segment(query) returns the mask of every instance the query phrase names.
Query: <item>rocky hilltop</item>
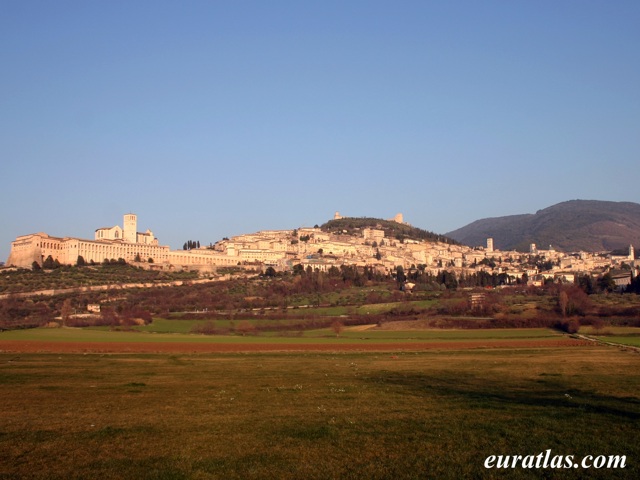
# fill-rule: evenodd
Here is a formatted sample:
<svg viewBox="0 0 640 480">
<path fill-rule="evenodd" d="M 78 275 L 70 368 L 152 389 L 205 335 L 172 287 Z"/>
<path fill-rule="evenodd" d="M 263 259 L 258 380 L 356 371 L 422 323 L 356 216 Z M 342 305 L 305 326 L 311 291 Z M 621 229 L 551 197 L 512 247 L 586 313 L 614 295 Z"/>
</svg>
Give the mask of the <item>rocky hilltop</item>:
<svg viewBox="0 0 640 480">
<path fill-rule="evenodd" d="M 640 204 L 629 202 L 619 202 L 588 200 L 570 200 L 538 211 L 534 214 L 527 214 L 481 219 L 456 230 L 447 233 L 446 235 L 464 244 L 472 246 L 485 245 L 488 237 L 494 238 L 494 247 L 503 250 L 512 250 L 527 251 L 531 243 L 535 243 L 539 248 L 548 248 L 550 244 L 556 249 L 567 252 L 580 250 L 587 251 L 609 251 L 628 248 L 629 244 L 640 245 Z"/>
</svg>

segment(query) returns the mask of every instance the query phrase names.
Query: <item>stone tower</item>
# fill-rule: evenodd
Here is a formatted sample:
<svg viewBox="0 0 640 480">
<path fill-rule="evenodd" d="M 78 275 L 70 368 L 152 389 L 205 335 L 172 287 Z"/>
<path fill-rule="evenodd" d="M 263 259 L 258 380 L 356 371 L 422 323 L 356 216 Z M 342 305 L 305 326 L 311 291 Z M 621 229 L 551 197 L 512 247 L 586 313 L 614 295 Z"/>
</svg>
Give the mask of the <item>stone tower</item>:
<svg viewBox="0 0 640 480">
<path fill-rule="evenodd" d="M 635 259 L 635 253 L 634 248 L 632 244 L 630 244 L 629 249 L 629 260 L 634 261 Z"/>
<path fill-rule="evenodd" d="M 130 213 L 124 215 L 123 226 L 123 241 L 131 243 L 137 243 L 137 215 Z"/>
<path fill-rule="evenodd" d="M 492 252 L 494 251 L 494 247 L 493 238 L 487 238 L 487 246 L 486 248 L 487 252 Z"/>
</svg>

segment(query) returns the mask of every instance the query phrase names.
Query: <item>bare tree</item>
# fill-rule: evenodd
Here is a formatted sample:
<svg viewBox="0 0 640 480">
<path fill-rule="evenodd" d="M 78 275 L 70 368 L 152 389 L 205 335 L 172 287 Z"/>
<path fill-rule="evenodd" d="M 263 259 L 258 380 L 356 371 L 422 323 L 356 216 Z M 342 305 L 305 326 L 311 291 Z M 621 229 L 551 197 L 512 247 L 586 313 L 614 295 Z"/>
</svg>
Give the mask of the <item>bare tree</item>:
<svg viewBox="0 0 640 480">
<path fill-rule="evenodd" d="M 256 329 L 256 327 L 248 321 L 246 320 L 242 320 L 235 329 L 235 333 L 239 333 L 243 336 L 250 334 L 255 333 Z"/>
<path fill-rule="evenodd" d="M 66 299 L 63 303 L 61 308 L 61 312 L 62 326 L 66 326 L 68 321 L 70 318 L 73 311 L 73 309 L 71 305 L 71 301 L 70 299 Z"/>
<path fill-rule="evenodd" d="M 336 320 L 331 324 L 331 328 L 336 335 L 337 338 L 344 329 L 344 326 L 342 322 L 338 320 Z"/>
<path fill-rule="evenodd" d="M 559 295 L 558 302 L 561 312 L 563 317 L 566 317 L 567 311 L 567 307 L 569 300 L 567 293 L 565 291 L 561 291 Z"/>
</svg>

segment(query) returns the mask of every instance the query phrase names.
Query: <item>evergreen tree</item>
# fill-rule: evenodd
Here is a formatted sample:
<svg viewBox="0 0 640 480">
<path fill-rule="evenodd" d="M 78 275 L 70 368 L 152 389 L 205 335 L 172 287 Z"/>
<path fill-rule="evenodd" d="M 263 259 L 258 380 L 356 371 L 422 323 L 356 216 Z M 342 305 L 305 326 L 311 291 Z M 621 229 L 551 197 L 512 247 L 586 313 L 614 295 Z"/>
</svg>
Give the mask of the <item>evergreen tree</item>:
<svg viewBox="0 0 640 480">
<path fill-rule="evenodd" d="M 611 274 L 608 272 L 602 276 L 598 278 L 597 282 L 598 288 L 602 291 L 607 292 L 611 292 L 615 290 L 616 286 L 615 282 L 613 279 Z"/>
<path fill-rule="evenodd" d="M 43 263 L 43 268 L 46 269 L 54 269 L 55 267 L 55 263 L 51 255 L 49 255 L 45 260 Z"/>
<path fill-rule="evenodd" d="M 640 276 L 637 276 L 632 279 L 631 283 L 627 287 L 626 291 L 628 292 L 626 293 L 633 293 L 640 294 Z"/>
<path fill-rule="evenodd" d="M 593 294 L 595 291 L 595 286 L 594 281 L 591 275 L 585 274 L 587 275 L 580 275 L 577 280 L 578 285 L 583 291 L 589 295 Z"/>
<path fill-rule="evenodd" d="M 396 280 L 401 290 L 406 280 L 406 274 L 405 276 L 404 270 L 402 266 L 397 266 L 396 269 Z"/>
</svg>

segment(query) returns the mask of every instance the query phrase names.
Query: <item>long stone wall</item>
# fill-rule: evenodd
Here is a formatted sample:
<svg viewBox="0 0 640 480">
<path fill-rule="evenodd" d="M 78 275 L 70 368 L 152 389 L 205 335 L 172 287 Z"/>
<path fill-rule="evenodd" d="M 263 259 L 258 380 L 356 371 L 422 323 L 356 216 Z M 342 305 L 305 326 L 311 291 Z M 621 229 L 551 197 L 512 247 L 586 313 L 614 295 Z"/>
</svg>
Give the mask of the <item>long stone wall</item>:
<svg viewBox="0 0 640 480">
<path fill-rule="evenodd" d="M 118 290 L 122 290 L 136 288 L 157 288 L 169 286 L 179 286 L 185 284 L 193 284 L 208 283 L 227 280 L 231 277 L 228 275 L 211 279 L 181 280 L 157 283 L 140 283 L 118 284 L 99 285 L 79 287 L 74 287 L 62 289 L 49 289 L 30 292 L 21 292 L 5 294 L 0 294 L 0 300 L 11 297 L 22 298 L 38 296 L 52 296 L 71 293 Z"/>
</svg>

